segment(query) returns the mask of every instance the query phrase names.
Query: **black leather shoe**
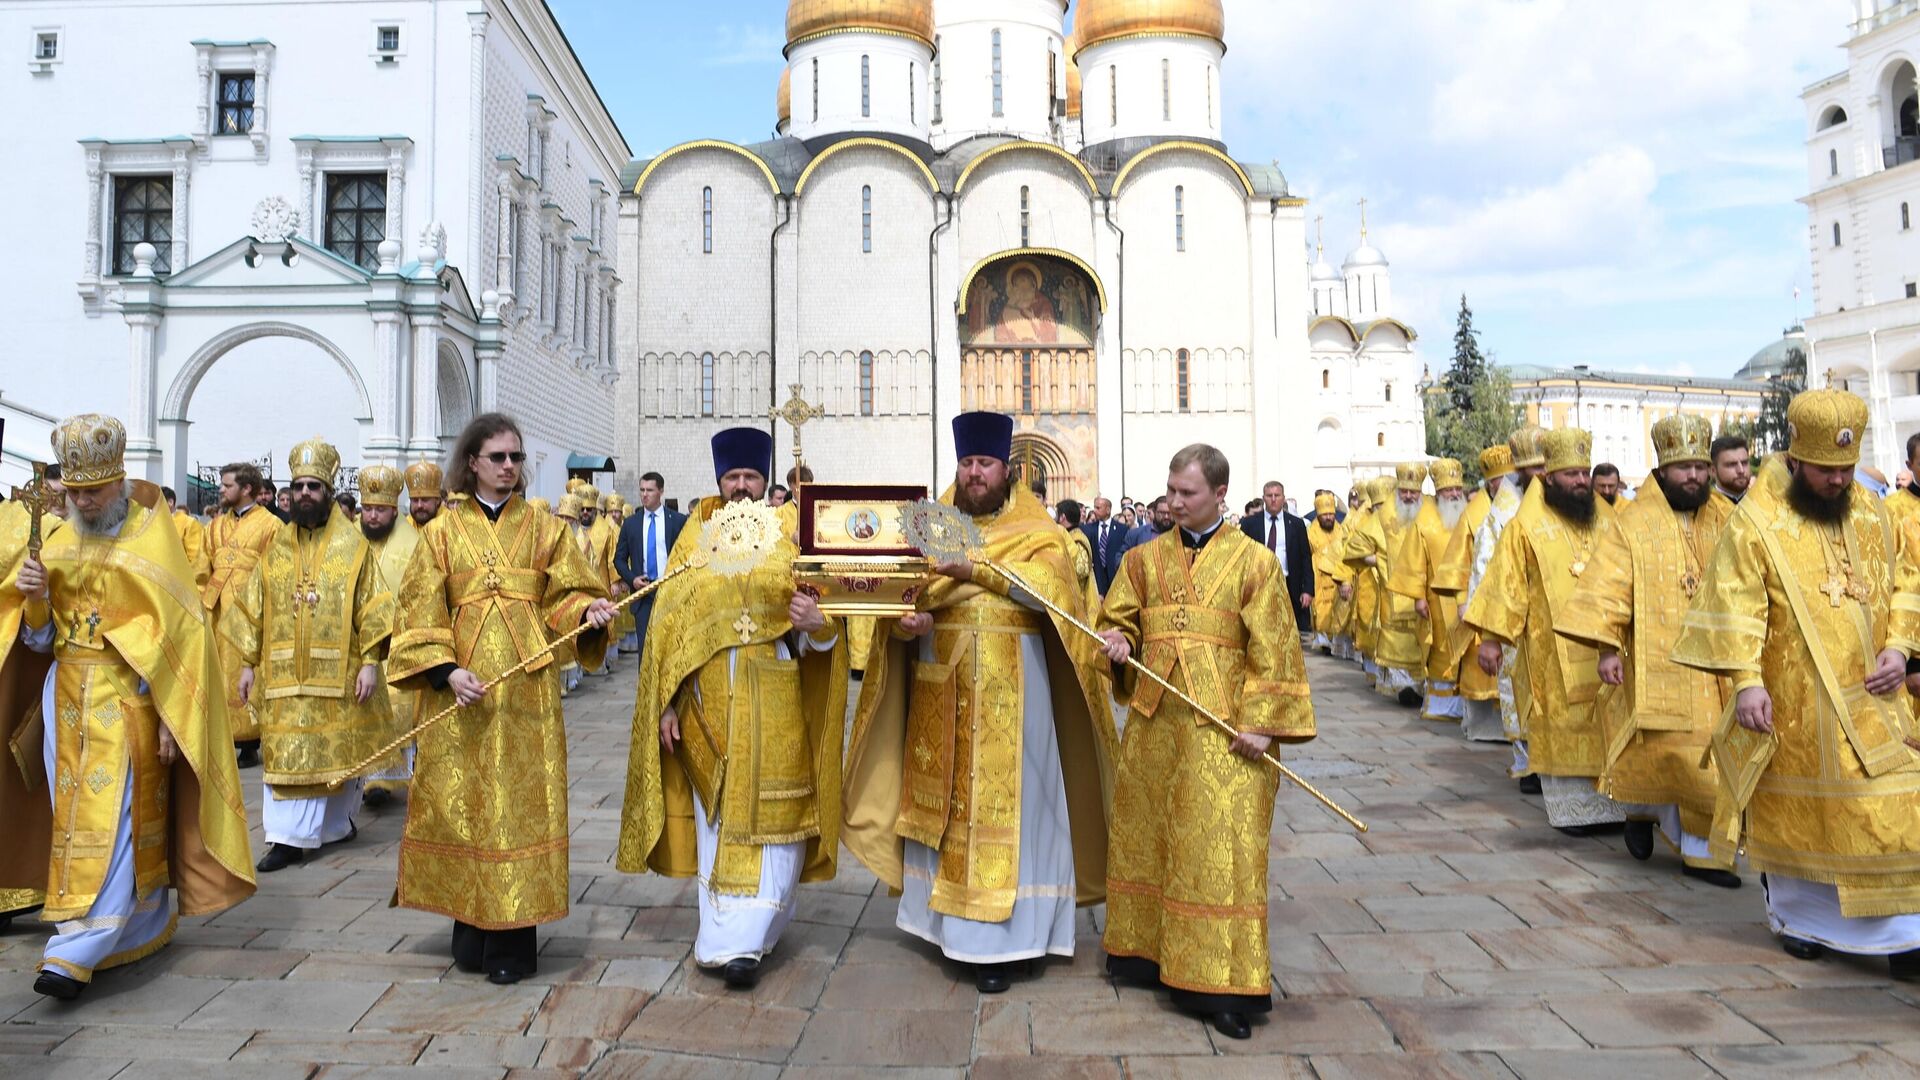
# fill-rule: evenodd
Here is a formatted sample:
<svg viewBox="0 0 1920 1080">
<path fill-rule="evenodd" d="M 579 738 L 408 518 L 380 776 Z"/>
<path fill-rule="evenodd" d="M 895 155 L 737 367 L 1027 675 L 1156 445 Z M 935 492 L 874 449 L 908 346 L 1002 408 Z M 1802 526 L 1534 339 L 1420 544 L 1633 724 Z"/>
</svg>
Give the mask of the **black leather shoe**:
<svg viewBox="0 0 1920 1080">
<path fill-rule="evenodd" d="M 1569 837 L 1584 838 L 1592 835 L 1591 826 L 1581 825 L 1576 826 L 1556 826 L 1556 830 Z"/>
<path fill-rule="evenodd" d="M 1397 700 L 1402 707 L 1414 707 L 1420 705 L 1423 699 L 1421 692 L 1413 688 L 1404 688 L 1398 691 Z"/>
<path fill-rule="evenodd" d="M 1683 875 L 1720 888 L 1734 889 L 1742 887 L 1742 879 L 1736 874 L 1725 869 L 1683 866 Z"/>
<path fill-rule="evenodd" d="M 59 972 L 50 969 L 41 971 L 35 982 L 33 989 L 39 994 L 63 1001 L 71 1001 L 78 997 L 85 988 L 85 984 Z"/>
<path fill-rule="evenodd" d="M 1819 960 L 1827 954 L 1827 947 L 1818 943 L 1787 935 L 1780 935 L 1778 939 L 1783 950 L 1793 957 L 1803 960 Z"/>
<path fill-rule="evenodd" d="M 237 768 L 243 769 L 257 767 L 261 764 L 261 759 L 257 748 L 254 744 L 238 748 L 236 762 Z"/>
<path fill-rule="evenodd" d="M 1625 824 L 1624 837 L 1626 849 L 1636 860 L 1643 861 L 1650 859 L 1654 850 L 1654 823 L 1642 821 L 1630 821 Z"/>
<path fill-rule="evenodd" d="M 501 985 L 510 985 L 518 983 L 523 977 L 522 973 L 506 968 L 498 968 L 488 973 L 487 980 L 490 984 Z"/>
<path fill-rule="evenodd" d="M 1010 987 L 1010 979 L 1007 964 L 983 964 L 975 966 L 975 979 L 977 991 L 984 994 L 998 994 L 1007 992 Z"/>
<path fill-rule="evenodd" d="M 385 806 L 392 801 L 392 793 L 384 787 L 368 787 L 363 794 L 363 805 L 367 807 L 377 809 Z"/>
<path fill-rule="evenodd" d="M 1896 981 L 1909 982 L 1920 982 L 1920 950 L 1912 950 L 1905 952 L 1893 954 L 1888 956 L 1890 977 Z"/>
<path fill-rule="evenodd" d="M 1227 1037 L 1239 1040 L 1245 1040 L 1251 1038 L 1251 1028 L 1247 1015 L 1237 1012 L 1219 1012 L 1212 1015 L 1211 1020 L 1214 1029 Z"/>
<path fill-rule="evenodd" d="M 1522 794 L 1531 795 L 1537 795 L 1542 794 L 1542 783 L 1538 775 L 1531 774 L 1519 779 L 1518 784 L 1519 790 Z"/>
<path fill-rule="evenodd" d="M 267 852 L 256 865 L 256 870 L 262 873 L 273 872 L 305 862 L 306 854 L 304 849 L 281 843 L 272 843 Z"/>
<path fill-rule="evenodd" d="M 731 960 L 722 967 L 720 975 L 724 983 L 730 987 L 740 989 L 750 989 L 757 985 L 760 974 L 760 963 L 758 959 L 744 957 Z"/>
</svg>

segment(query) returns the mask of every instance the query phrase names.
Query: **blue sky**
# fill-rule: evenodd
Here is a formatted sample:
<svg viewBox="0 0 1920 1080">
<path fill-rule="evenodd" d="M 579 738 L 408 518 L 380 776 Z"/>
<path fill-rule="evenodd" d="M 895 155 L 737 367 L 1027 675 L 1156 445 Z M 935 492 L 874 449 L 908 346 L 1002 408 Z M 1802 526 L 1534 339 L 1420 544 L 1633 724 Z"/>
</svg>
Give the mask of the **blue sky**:
<svg viewBox="0 0 1920 1080">
<path fill-rule="evenodd" d="M 1806 249 L 1804 124 L 1799 89 L 1843 67 L 1847 0 L 1726 0 L 1709 4 L 1646 0 L 1226 0 L 1229 29 L 1222 90 L 1228 146 L 1243 161 L 1275 160 L 1325 224 L 1330 262 L 1358 244 L 1358 198 L 1367 197 L 1372 239 L 1392 261 L 1397 312 L 1422 333 L 1424 356 L 1437 372 L 1449 356 L 1455 306 L 1466 292 L 1486 346 L 1502 361 L 1727 376 L 1774 337 L 1811 301 Z M 548 0 L 638 156 L 696 137 L 760 140 L 772 132 L 786 0 L 717 0 L 701 6 L 662 0 Z"/>
</svg>

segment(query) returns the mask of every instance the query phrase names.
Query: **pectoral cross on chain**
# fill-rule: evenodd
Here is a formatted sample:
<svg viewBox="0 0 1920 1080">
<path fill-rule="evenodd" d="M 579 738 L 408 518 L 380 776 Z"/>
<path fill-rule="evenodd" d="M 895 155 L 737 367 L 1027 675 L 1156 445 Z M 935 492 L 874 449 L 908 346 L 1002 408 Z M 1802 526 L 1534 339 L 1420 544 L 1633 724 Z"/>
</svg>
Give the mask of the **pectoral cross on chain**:
<svg viewBox="0 0 1920 1080">
<path fill-rule="evenodd" d="M 1832 607 L 1839 607 L 1850 591 L 1849 584 L 1844 578 L 1836 576 L 1829 579 L 1819 587 L 1819 591 L 1827 595 Z"/>
<path fill-rule="evenodd" d="M 807 403 L 802 396 L 803 384 L 790 384 L 790 398 L 782 407 L 770 411 L 769 416 L 775 420 L 784 420 L 793 428 L 793 456 L 796 468 L 803 464 L 802 447 L 802 427 L 810 421 L 825 417 L 825 408 Z"/>
<path fill-rule="evenodd" d="M 743 609 L 731 628 L 740 634 L 742 644 L 751 643 L 753 637 L 759 629 L 757 623 L 752 617 L 749 611 Z"/>
</svg>

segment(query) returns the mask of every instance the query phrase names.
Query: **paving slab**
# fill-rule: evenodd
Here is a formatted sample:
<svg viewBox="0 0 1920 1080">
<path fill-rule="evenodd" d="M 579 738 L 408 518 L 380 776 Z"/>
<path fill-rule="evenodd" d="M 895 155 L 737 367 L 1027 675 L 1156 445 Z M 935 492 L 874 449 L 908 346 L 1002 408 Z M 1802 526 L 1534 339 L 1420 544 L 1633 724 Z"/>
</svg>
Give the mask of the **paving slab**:
<svg viewBox="0 0 1920 1080">
<path fill-rule="evenodd" d="M 1774 1043 L 1772 1036 L 1737 1016 L 1724 1005 L 1705 994 L 1614 994 L 1551 995 L 1544 1000 L 1547 1006 L 1589 1043 L 1598 1047 L 1640 1047 Z"/>
<path fill-rule="evenodd" d="M 1717 996 L 1728 1007 L 1781 1042 L 1791 1045 L 1826 1042 L 1902 1041 L 1920 1030 L 1920 1009 L 1880 989 L 1863 988 L 1728 991 Z"/>
<path fill-rule="evenodd" d="M 393 985 L 365 1014 L 355 1028 L 360 1031 L 421 1032 L 437 1034 L 517 1034 L 523 1032 L 549 991 L 545 988 L 516 985 L 500 987 L 481 981 L 470 983 L 425 983 Z"/>
</svg>

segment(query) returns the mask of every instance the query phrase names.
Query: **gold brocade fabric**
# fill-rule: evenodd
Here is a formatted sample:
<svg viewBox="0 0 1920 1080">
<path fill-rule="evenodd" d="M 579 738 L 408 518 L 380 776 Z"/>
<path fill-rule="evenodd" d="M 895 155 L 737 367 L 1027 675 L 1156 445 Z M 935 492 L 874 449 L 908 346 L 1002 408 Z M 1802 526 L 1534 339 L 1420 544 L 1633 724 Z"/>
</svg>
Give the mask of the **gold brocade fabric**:
<svg viewBox="0 0 1920 1080">
<path fill-rule="evenodd" d="M 252 698 L 260 730 L 263 778 L 279 798 L 321 797 L 327 793 L 325 785 L 374 753 L 397 734 L 387 693 L 376 693 L 363 703 L 355 701 L 355 683 L 360 669 L 385 657 L 395 606 L 359 525 L 337 511 L 316 531 L 285 524 L 247 581 L 226 606 L 219 628 L 244 666 L 256 670 Z"/>
<path fill-rule="evenodd" d="M 1231 739 L 1177 697 L 1129 674 L 1120 688 L 1131 701 L 1114 793 L 1108 872 L 1108 917 L 1103 946 L 1110 955 L 1143 957 L 1159 963 L 1161 982 L 1195 992 L 1266 996 L 1271 984 L 1267 913 L 1269 836 L 1279 776 L 1270 766 L 1231 754 Z M 1239 730 L 1272 735 L 1284 742 L 1302 742 L 1316 735 L 1315 719 L 1284 575 L 1262 545 L 1225 526 L 1197 554 L 1187 552 L 1176 530 L 1128 553 L 1110 588 L 1099 626 L 1122 631 L 1145 664 Z"/>
<path fill-rule="evenodd" d="M 385 540 L 369 543 L 384 589 L 396 598 L 408 564 L 418 543 L 421 531 L 407 514 L 398 514 L 392 531 Z M 415 722 L 417 702 L 421 692 L 417 689 L 405 691 L 388 686 L 386 666 L 383 661 L 377 694 L 386 698 L 392 713 L 392 730 L 396 734 L 410 730 Z M 371 773 L 390 772 L 401 764 L 404 751 L 398 751 L 372 766 Z M 402 781 L 379 780 L 370 782 L 397 790 Z"/>
<path fill-rule="evenodd" d="M 789 659 L 779 657 L 777 643 L 793 634 L 788 610 L 796 589 L 791 564 L 796 555 L 797 503 L 778 509 L 783 536 L 770 555 L 743 577 L 724 577 L 700 565 L 679 574 L 657 592 L 635 700 L 617 863 L 624 872 L 689 877 L 698 874 L 694 792 L 720 834 L 710 887 L 718 895 L 754 895 L 760 884 L 763 846 L 806 841 L 802 881 L 830 880 L 836 872 L 839 846 L 841 765 L 848 673 L 844 642 L 825 652 L 802 652 L 792 639 Z M 668 574 L 690 563 L 698 550 L 701 527 L 725 502 L 712 496 L 696 507 L 668 559 Z M 670 705 L 678 715 L 682 739 L 671 755 L 661 756 L 660 720 Z M 819 641 L 842 631 L 831 618 Z"/>
<path fill-rule="evenodd" d="M 1340 556 L 1352 575 L 1353 590 L 1350 626 L 1355 647 L 1364 656 L 1372 657 L 1376 652 L 1379 629 L 1379 600 L 1381 576 L 1376 568 L 1365 565 L 1364 559 L 1371 554 L 1379 561 L 1384 561 L 1384 536 L 1377 521 L 1377 511 L 1371 507 L 1363 507 L 1347 517 L 1345 541 Z"/>
<path fill-rule="evenodd" d="M 1090 905 L 1106 899 L 1107 821 L 1116 741 L 1107 671 L 1091 639 L 1059 617 L 1032 610 L 1014 600 L 1009 579 L 977 562 L 970 582 L 934 577 L 921 604 L 934 615 L 933 662 L 918 660 L 920 642 L 897 637 L 897 619 L 878 623 L 859 697 L 845 775 L 845 843 L 870 870 L 896 890 L 901 887 L 903 838 L 913 838 L 940 853 L 929 905 L 935 912 L 980 921 L 1002 921 L 1010 917 L 1018 889 L 1020 788 L 1025 681 L 1033 677 L 1021 658 L 1020 637 L 1036 632 L 1042 639 L 1069 817 L 1078 904 Z M 1030 492 L 1016 486 L 1008 507 L 976 520 L 985 536 L 988 557 L 1017 574 L 1037 595 L 1084 622 L 1083 597 L 1065 537 Z"/>
<path fill-rule="evenodd" d="M 1455 635 L 1455 647 L 1474 668 L 1479 666 L 1465 649 L 1477 649 L 1484 639 L 1467 621 L 1466 610 L 1472 597 L 1484 580 L 1498 546 L 1499 537 L 1521 507 L 1521 489 L 1506 483 L 1491 499 L 1487 515 L 1475 533 L 1472 547 L 1473 567 L 1470 573 L 1466 604 L 1462 609 L 1460 628 Z M 1503 645 L 1500 671 L 1493 679 L 1505 736 L 1510 740 L 1526 738 L 1531 701 L 1531 692 L 1524 652 L 1507 643 Z"/>
<path fill-rule="evenodd" d="M 182 542 L 197 590 L 204 590 L 211 574 L 211 565 L 206 528 L 195 517 L 183 510 L 178 510 L 172 515 L 177 532 Z"/>
<path fill-rule="evenodd" d="M 1453 630 L 1458 621 L 1458 600 L 1455 595 L 1439 591 L 1434 585 L 1452 533 L 1443 521 L 1437 500 L 1426 499 L 1412 526 L 1405 529 L 1392 568 L 1389 589 L 1405 601 L 1426 600 L 1429 610 L 1428 618 L 1419 621 L 1418 639 L 1427 647 L 1423 664 L 1428 680 L 1454 682 L 1456 673 L 1450 653 Z"/>
<path fill-rule="evenodd" d="M 1672 654 L 1677 663 L 1731 677 L 1736 688 L 1763 684 L 1771 697 L 1775 732 L 1769 737 L 1738 727 L 1730 709 L 1714 731 L 1720 788 L 1711 843 L 1723 859 L 1741 847 L 1753 869 L 1837 885 L 1844 916 L 1861 917 L 1920 912 L 1920 755 L 1908 748 L 1909 714 L 1895 694 L 1874 698 L 1862 686 L 1882 647 L 1914 645 L 1909 619 L 1920 612 L 1920 598 L 1905 590 L 1894 596 L 1896 540 L 1882 505 L 1856 483 L 1850 513 L 1841 526 L 1823 525 L 1797 514 L 1785 502 L 1787 474 L 1774 458 L 1768 462 L 1725 527 Z"/>
<path fill-rule="evenodd" d="M 1351 611 L 1351 598 L 1343 602 L 1339 597 L 1339 586 L 1352 580 L 1352 572 L 1339 557 L 1346 543 L 1346 531 L 1344 522 L 1336 521 L 1332 529 L 1322 528 L 1317 520 L 1311 520 L 1306 529 L 1311 553 L 1315 588 L 1312 612 L 1314 631 L 1330 638 L 1347 633 L 1347 620 Z"/>
<path fill-rule="evenodd" d="M 1476 554 L 1476 537 L 1491 512 L 1492 502 L 1483 488 L 1474 492 L 1447 542 L 1433 573 L 1432 586 L 1436 591 L 1454 596 L 1455 617 L 1451 627 L 1442 668 L 1457 672 L 1459 694 L 1469 701 L 1491 701 L 1498 697 L 1498 677 L 1482 672 L 1475 658 L 1480 641 L 1478 633 L 1465 625 L 1459 610 L 1465 605 Z"/>
<path fill-rule="evenodd" d="M 1920 517 L 1920 497 L 1915 496 L 1909 489 L 1901 488 L 1893 491 L 1883 500 L 1883 504 L 1892 522 L 1897 534 L 1907 521 Z"/>
<path fill-rule="evenodd" d="M 212 627 L 218 627 L 235 595 L 246 582 L 277 533 L 282 523 L 264 508 L 257 505 L 240 516 L 224 511 L 211 519 L 208 530 L 210 574 L 200 593 Z M 237 694 L 237 676 L 243 664 L 224 635 L 215 635 L 233 740 L 241 742 L 259 738 L 255 716 Z"/>
<path fill-rule="evenodd" d="M 1713 730 L 1732 695 L 1725 679 L 1674 664 L 1669 657 L 1707 562 L 1733 507 L 1728 503 L 1711 501 L 1690 514 L 1674 511 L 1654 477 L 1647 478 L 1635 500 L 1625 504 L 1603 528 L 1593 560 L 1553 624 L 1557 633 L 1603 651 L 1622 654 L 1625 675 L 1622 686 L 1601 688 L 1594 708 L 1608 747 L 1599 789 L 1618 802 L 1678 806 L 1685 831 L 1699 837 L 1710 833 L 1717 775 L 1701 763 Z"/>
<path fill-rule="evenodd" d="M 1515 517 L 1502 531 L 1485 575 L 1472 597 L 1464 620 L 1484 635 L 1515 645 L 1525 661 L 1529 703 L 1525 724 L 1530 766 L 1536 774 L 1569 777 L 1599 777 L 1605 762 L 1605 742 L 1591 712 L 1599 687 L 1596 650 L 1553 633 L 1555 618 L 1569 602 L 1580 576 L 1590 569 L 1601 527 L 1612 518 L 1612 506 L 1596 498 L 1593 524 L 1578 526 L 1545 505 L 1545 479 L 1530 486 Z"/>
<path fill-rule="evenodd" d="M 1411 599 L 1389 588 L 1403 536 L 1410 530 L 1399 522 L 1395 502 L 1390 501 L 1369 514 L 1359 530 L 1349 533 L 1346 558 L 1361 580 L 1369 585 L 1368 594 L 1373 606 L 1371 656 L 1379 666 L 1403 670 L 1417 680 L 1424 678 L 1426 649 L 1422 631 L 1423 626 Z M 1363 559 L 1370 554 L 1376 558 L 1374 566 L 1366 566 Z M 1355 598 L 1363 611 L 1367 601 Z"/>
<path fill-rule="evenodd" d="M 1086 534 L 1078 528 L 1062 530 L 1068 542 L 1074 572 L 1084 594 L 1085 610 L 1091 612 L 1098 609 L 1100 601 L 1094 569 L 1094 561 L 1091 543 Z"/>
<path fill-rule="evenodd" d="M 569 901 L 567 755 L 556 668 L 549 653 L 489 689 L 481 700 L 420 733 L 399 862 L 397 905 L 447 915 L 485 930 L 531 926 L 565 917 Z M 447 508 L 423 530 L 400 588 L 387 674 L 396 692 L 420 691 L 418 708 L 429 717 L 455 703 L 452 692 L 432 690 L 427 673 L 454 663 L 486 682 L 546 648 L 548 638 L 579 626 L 591 602 L 605 595 L 604 585 L 572 542 L 565 522 L 532 509 L 516 493 L 492 522 L 473 498 Z M 597 666 L 608 639 L 591 631 L 574 640 Z"/>
<path fill-rule="evenodd" d="M 252 895 L 254 879 L 247 825 L 210 630 L 181 545 L 156 486 L 135 480 L 127 517 L 117 537 L 82 536 L 71 526 L 48 532 L 40 558 L 47 570 L 54 632 L 54 774 L 45 775 L 39 681 L 21 686 L 26 648 L 18 642 L 25 605 L 11 574 L 0 590 L 0 700 L 9 703 L 0 725 L 18 767 L 0 768 L 1 843 L 0 888 L 45 889 L 47 920 L 79 919 L 91 908 L 105 879 L 124 796 L 131 812 L 136 890 L 142 895 L 169 883 L 177 890 L 181 915 L 216 914 Z M 158 731 L 164 723 L 181 752 L 171 768 L 158 763 Z M 18 812 L 25 797 L 47 804 L 49 783 L 53 793 L 51 829 L 43 815 Z M 15 824 L 39 827 L 30 835 L 14 834 Z"/>
</svg>

